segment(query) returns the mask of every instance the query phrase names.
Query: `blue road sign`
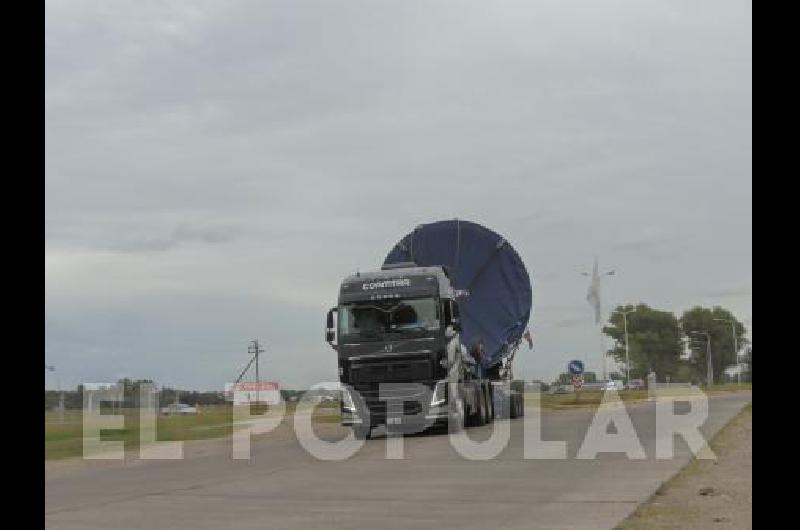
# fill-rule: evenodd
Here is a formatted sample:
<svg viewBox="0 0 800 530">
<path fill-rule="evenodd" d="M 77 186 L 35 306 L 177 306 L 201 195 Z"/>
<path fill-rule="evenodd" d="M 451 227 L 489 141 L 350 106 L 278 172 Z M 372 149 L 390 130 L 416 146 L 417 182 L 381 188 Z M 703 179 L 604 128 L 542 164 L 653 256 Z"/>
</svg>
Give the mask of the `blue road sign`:
<svg viewBox="0 0 800 530">
<path fill-rule="evenodd" d="M 584 365 L 582 361 L 578 360 L 573 360 L 568 363 L 568 370 L 571 375 L 579 376 L 583 373 L 584 369 Z"/>
</svg>

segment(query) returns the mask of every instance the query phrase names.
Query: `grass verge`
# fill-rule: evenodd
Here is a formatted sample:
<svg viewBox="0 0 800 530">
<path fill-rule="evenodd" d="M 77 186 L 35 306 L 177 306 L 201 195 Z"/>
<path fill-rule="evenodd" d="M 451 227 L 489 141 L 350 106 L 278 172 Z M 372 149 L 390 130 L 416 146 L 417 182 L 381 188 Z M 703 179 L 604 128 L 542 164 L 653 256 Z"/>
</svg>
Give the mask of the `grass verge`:
<svg viewBox="0 0 800 530">
<path fill-rule="evenodd" d="M 660 487 L 653 496 L 614 530 L 675 529 L 690 530 L 706 528 L 712 525 L 717 528 L 750 528 L 752 524 L 752 480 L 747 462 L 752 465 L 752 449 L 751 445 L 752 413 L 752 404 L 748 404 L 739 414 L 717 433 L 710 443 L 711 448 L 717 457 L 717 461 L 693 459 L 671 479 Z"/>
<path fill-rule="evenodd" d="M 601 403 L 603 396 L 603 391 L 582 391 L 578 393 L 556 394 L 542 393 L 538 395 L 531 393 L 526 393 L 526 404 L 530 406 L 539 406 L 545 410 L 564 410 L 586 408 L 595 408 Z M 734 384 L 714 385 L 710 387 L 698 387 L 704 394 L 716 394 L 747 390 L 752 390 L 752 385 L 748 383 L 742 385 Z M 622 390 L 617 393 L 623 402 L 634 402 L 647 400 L 649 396 L 647 390 Z M 659 389 L 656 395 L 661 397 L 670 396 L 687 396 L 698 395 L 697 387 L 693 388 L 673 388 Z"/>
</svg>

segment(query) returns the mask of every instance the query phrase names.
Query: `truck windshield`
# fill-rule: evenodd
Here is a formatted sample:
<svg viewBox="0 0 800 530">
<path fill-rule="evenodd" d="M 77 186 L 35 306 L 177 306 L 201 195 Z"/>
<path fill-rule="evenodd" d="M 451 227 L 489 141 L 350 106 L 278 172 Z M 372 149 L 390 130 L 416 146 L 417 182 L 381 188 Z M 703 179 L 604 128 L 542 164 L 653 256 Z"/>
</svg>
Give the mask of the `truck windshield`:
<svg viewBox="0 0 800 530">
<path fill-rule="evenodd" d="M 340 334 L 351 339 L 360 339 L 375 340 L 383 338 L 386 334 L 395 333 L 406 333 L 421 332 L 438 329 L 439 325 L 438 305 L 434 299 L 430 298 L 382 301 L 368 301 L 343 304 L 340 309 Z"/>
</svg>

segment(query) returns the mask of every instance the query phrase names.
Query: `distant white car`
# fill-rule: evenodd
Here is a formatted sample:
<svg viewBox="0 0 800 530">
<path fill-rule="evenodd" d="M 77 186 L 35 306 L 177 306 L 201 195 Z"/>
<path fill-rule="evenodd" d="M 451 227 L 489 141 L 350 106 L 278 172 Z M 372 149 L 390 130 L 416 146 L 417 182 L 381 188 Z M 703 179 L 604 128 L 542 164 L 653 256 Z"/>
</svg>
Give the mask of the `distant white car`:
<svg viewBox="0 0 800 530">
<path fill-rule="evenodd" d="M 644 380 L 640 379 L 632 379 L 627 387 L 630 390 L 642 390 L 646 389 L 646 386 Z"/>
<path fill-rule="evenodd" d="M 173 404 L 166 407 L 161 407 L 161 415 L 193 415 L 199 413 L 196 407 L 185 404 L 177 403 L 179 404 Z"/>
<path fill-rule="evenodd" d="M 616 381 L 612 380 L 606 382 L 603 388 L 603 390 L 616 390 L 618 391 L 622 389 L 622 385 Z"/>
</svg>

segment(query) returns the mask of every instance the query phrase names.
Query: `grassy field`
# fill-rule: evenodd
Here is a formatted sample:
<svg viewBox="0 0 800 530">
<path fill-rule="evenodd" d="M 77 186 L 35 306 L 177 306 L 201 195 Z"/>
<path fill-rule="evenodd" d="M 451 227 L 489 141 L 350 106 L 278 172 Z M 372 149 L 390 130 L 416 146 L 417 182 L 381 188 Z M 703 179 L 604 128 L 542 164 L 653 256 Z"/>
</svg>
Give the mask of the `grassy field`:
<svg viewBox="0 0 800 530">
<path fill-rule="evenodd" d="M 708 393 L 725 392 L 741 390 L 752 390 L 752 383 L 742 383 L 741 385 L 736 383 L 727 383 L 725 384 L 720 384 L 714 385 L 709 388 L 705 386 L 701 387 L 703 391 Z"/>
<path fill-rule="evenodd" d="M 183 441 L 224 437 L 230 435 L 233 429 L 233 409 L 230 405 L 200 406 L 198 415 L 176 416 L 158 416 L 157 421 L 157 441 Z M 82 411 L 66 410 L 62 421 L 58 411 L 45 411 L 45 460 L 58 459 L 81 456 L 83 449 L 83 423 Z M 103 430 L 101 437 L 102 441 L 124 441 L 126 451 L 138 450 L 139 444 L 139 409 L 124 409 L 114 413 L 124 415 L 124 429 Z M 316 408 L 311 419 L 316 423 L 335 423 L 339 421 L 338 405 L 334 406 L 327 404 Z M 287 417 L 296 411 L 295 404 L 287 404 Z M 309 407 L 302 407 L 298 412 L 307 411 Z M 111 412 L 103 410 L 104 415 Z M 266 414 L 276 414 L 274 411 Z"/>
</svg>

